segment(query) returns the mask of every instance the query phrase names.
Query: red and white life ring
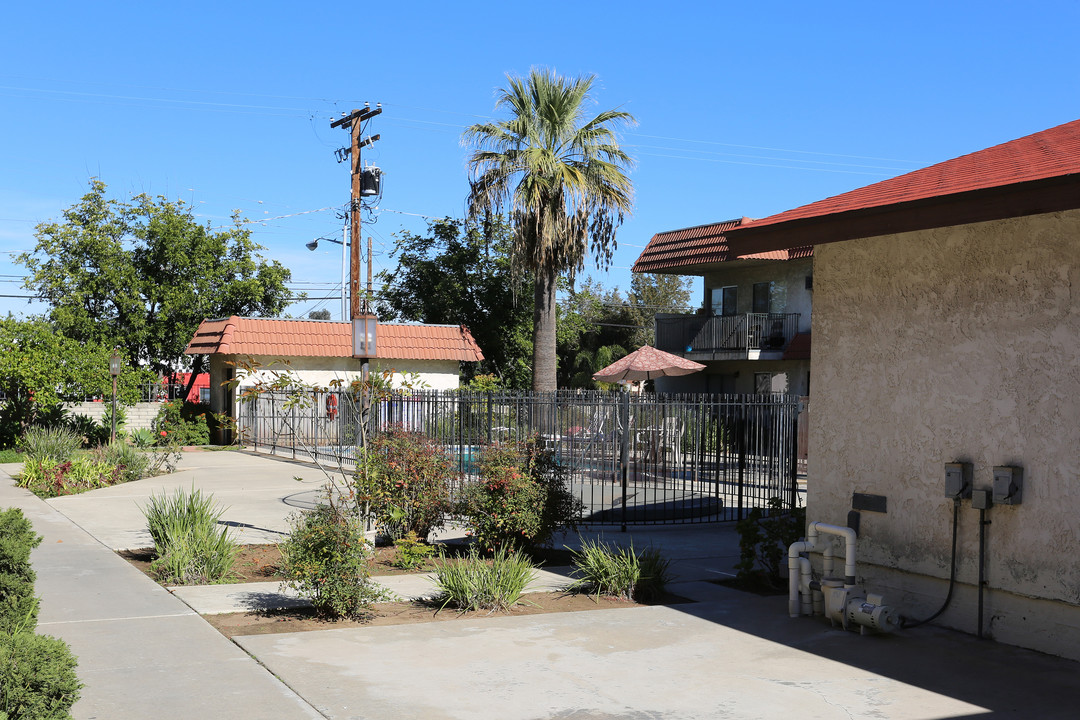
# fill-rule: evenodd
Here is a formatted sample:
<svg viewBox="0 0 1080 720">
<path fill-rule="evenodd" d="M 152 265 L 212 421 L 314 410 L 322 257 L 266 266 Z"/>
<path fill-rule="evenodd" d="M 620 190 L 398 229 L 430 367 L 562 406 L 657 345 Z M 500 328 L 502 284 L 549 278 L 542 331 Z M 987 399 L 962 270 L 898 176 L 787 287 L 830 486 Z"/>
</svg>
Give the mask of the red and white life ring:
<svg viewBox="0 0 1080 720">
<path fill-rule="evenodd" d="M 338 412 L 338 400 L 336 394 L 328 394 L 325 401 L 327 418 L 333 420 L 336 416 Z"/>
</svg>

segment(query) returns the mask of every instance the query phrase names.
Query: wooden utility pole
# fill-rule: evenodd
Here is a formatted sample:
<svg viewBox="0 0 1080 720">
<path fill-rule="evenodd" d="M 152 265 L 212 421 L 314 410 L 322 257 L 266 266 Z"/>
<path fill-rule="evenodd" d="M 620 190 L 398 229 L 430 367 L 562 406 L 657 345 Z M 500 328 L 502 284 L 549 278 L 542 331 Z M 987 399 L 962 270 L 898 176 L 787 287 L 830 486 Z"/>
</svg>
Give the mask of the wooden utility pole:
<svg viewBox="0 0 1080 720">
<path fill-rule="evenodd" d="M 381 106 L 373 110 L 367 106 L 363 109 L 355 109 L 348 115 L 331 123 L 331 129 L 348 125 L 350 132 L 351 197 L 350 210 L 350 320 L 356 320 L 368 311 L 368 301 L 361 293 L 360 274 L 361 250 L 360 246 L 361 232 L 361 183 L 363 170 L 360 149 L 380 139 L 378 134 L 362 140 L 360 136 L 363 122 L 381 113 Z"/>
</svg>

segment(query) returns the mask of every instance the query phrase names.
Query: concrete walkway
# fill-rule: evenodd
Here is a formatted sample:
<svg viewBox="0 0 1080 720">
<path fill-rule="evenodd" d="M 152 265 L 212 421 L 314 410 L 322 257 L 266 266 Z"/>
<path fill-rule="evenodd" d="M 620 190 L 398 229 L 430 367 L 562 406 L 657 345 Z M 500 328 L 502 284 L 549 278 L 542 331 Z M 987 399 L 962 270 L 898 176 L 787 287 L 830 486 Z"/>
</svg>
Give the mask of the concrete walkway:
<svg viewBox="0 0 1080 720">
<path fill-rule="evenodd" d="M 74 708 L 76 718 L 353 718 L 634 720 L 742 717 L 859 718 L 1075 718 L 1080 704 L 1080 664 L 928 627 L 888 636 L 865 636 L 834 629 L 817 619 L 788 619 L 785 597 L 757 597 L 704 582 L 732 572 L 738 541 L 730 526 L 692 525 L 656 528 L 632 533 L 636 547 L 652 544 L 677 561 L 674 591 L 697 602 L 669 607 L 652 607 L 244 637 L 232 643 L 211 629 L 181 599 L 202 589 L 167 592 L 120 559 L 108 548 L 145 546 L 137 506 L 153 491 L 192 483 L 233 506 L 227 518 L 251 537 L 276 537 L 299 498 L 319 488 L 318 472 L 295 464 L 234 453 L 206 453 L 184 456 L 184 473 L 44 502 L 0 479 L 0 507 L 22 506 L 45 541 L 33 556 L 43 603 L 39 631 L 65 638 L 79 657 L 85 697 Z M 615 530 L 604 531 L 606 539 L 628 539 Z M 207 609 L 213 599 L 190 601 Z"/>
<path fill-rule="evenodd" d="M 248 654 L 210 627 L 198 614 L 46 502 L 15 486 L 8 475 L 18 471 L 20 466 L 0 465 L 0 508 L 20 507 L 44 541 L 31 555 L 37 578 L 35 587 L 41 601 L 37 632 L 65 639 L 79 660 L 78 674 L 85 687 L 73 711 L 75 718 L 107 720 L 221 718 L 260 718 L 273 719 L 318 718 L 323 717 Z M 89 492 L 87 505 L 99 504 Z M 71 509 L 72 502 L 59 503 Z"/>
</svg>

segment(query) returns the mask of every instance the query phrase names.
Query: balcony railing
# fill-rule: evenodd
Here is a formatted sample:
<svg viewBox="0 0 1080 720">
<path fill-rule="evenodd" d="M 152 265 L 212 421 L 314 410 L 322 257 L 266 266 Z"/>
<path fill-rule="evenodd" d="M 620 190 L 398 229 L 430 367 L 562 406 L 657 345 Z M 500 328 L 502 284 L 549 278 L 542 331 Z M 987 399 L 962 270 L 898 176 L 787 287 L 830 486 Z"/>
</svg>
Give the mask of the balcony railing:
<svg viewBox="0 0 1080 720">
<path fill-rule="evenodd" d="M 752 313 L 732 316 L 659 316 L 655 317 L 656 329 L 656 348 L 693 358 L 714 359 L 739 359 L 757 357 L 762 353 L 770 354 L 784 350 L 798 331 L 799 313 Z"/>
</svg>

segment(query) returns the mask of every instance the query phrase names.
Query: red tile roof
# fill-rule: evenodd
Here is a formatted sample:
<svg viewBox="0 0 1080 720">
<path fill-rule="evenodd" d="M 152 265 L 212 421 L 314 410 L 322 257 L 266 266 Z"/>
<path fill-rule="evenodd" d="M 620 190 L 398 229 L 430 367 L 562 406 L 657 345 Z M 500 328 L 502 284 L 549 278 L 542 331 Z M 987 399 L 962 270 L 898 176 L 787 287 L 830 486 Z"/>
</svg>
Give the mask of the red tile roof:
<svg viewBox="0 0 1080 720">
<path fill-rule="evenodd" d="M 764 247 L 775 248 L 790 244 L 805 244 L 808 240 L 822 242 L 992 219 L 1051 211 L 1080 198 L 1073 188 L 1060 189 L 1061 178 L 1073 183 L 1080 178 L 1080 119 L 1059 126 L 755 221 L 733 229 L 730 238 L 736 249 L 755 250 Z M 895 212 L 905 208 L 912 210 L 946 202 L 953 207 L 952 223 L 946 211 L 938 209 L 933 215 L 934 224 L 928 224 L 928 218 L 895 226 Z M 836 229 L 845 236 L 831 238 L 823 237 L 823 230 L 811 236 L 800 229 L 821 222 L 837 222 L 846 217 L 850 226 Z M 1000 201 L 1006 190 L 1015 195 L 1023 184 L 1046 182 L 1031 188 L 1030 196 L 1004 207 Z M 876 228 L 867 217 L 887 210 L 892 212 L 890 219 L 894 223 L 880 222 Z M 752 242 L 750 238 L 762 238 L 770 236 L 769 242 Z M 1043 188 L 1056 190 L 1054 197 L 1049 198 Z"/>
<path fill-rule="evenodd" d="M 798 333 L 792 339 L 785 351 L 782 357 L 783 360 L 800 360 L 804 359 L 809 360 L 811 356 L 811 333 Z"/>
<path fill-rule="evenodd" d="M 185 351 L 188 355 L 209 354 L 227 354 L 290 357 L 352 357 L 351 323 L 306 320 L 233 317 L 203 321 Z M 483 355 L 468 329 L 463 326 L 441 325 L 419 325 L 378 323 L 377 357 L 381 359 L 450 360 L 477 362 L 483 359 Z"/>
<path fill-rule="evenodd" d="M 736 260 L 754 259 L 785 260 L 812 256 L 812 247 L 779 250 L 739 256 L 730 251 L 724 234 L 729 230 L 754 221 L 744 218 L 659 233 L 653 236 L 632 268 L 633 272 L 689 274 L 702 271 L 709 265 Z"/>
</svg>

